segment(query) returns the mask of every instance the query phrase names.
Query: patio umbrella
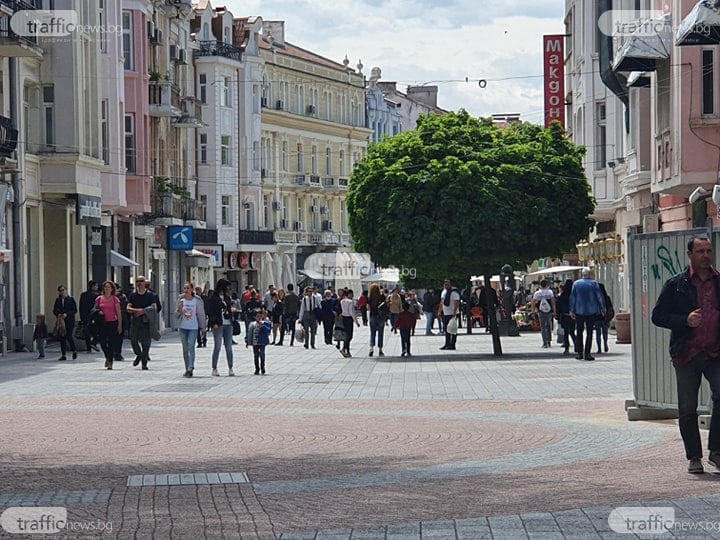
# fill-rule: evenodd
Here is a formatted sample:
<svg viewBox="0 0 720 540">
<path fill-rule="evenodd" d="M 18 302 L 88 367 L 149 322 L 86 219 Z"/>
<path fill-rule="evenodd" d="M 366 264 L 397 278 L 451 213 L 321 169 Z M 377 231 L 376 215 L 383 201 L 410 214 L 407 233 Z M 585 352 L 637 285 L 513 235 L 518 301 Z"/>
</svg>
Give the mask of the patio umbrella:
<svg viewBox="0 0 720 540">
<path fill-rule="evenodd" d="M 269 252 L 265 252 L 262 257 L 262 275 L 263 291 L 267 290 L 268 286 L 271 284 L 275 285 L 276 283 L 273 260 L 272 256 Z"/>
<path fill-rule="evenodd" d="M 287 284 L 296 284 L 295 273 L 293 267 L 292 260 L 288 254 L 284 254 L 282 258 L 283 262 L 282 279 L 283 286 L 287 287 Z"/>
</svg>

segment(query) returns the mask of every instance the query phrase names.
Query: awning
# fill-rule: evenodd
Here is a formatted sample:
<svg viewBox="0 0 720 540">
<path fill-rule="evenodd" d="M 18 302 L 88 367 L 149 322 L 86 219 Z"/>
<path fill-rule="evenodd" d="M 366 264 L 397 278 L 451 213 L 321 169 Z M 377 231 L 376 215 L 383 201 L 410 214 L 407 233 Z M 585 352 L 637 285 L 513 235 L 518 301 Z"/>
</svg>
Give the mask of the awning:
<svg viewBox="0 0 720 540">
<path fill-rule="evenodd" d="M 565 273 L 577 271 L 581 270 L 584 266 L 570 266 L 567 265 L 563 266 L 559 266 L 544 268 L 538 270 L 530 273 L 525 274 L 525 276 L 547 275 L 561 273 Z"/>
<path fill-rule="evenodd" d="M 185 251 L 185 255 L 191 257 L 197 257 L 214 258 L 214 255 L 205 253 L 196 249 L 191 249 L 193 250 L 187 250 Z"/>
<path fill-rule="evenodd" d="M 672 39 L 670 13 L 662 18 L 658 19 L 650 19 L 638 24 L 638 27 L 631 36 L 626 39 L 615 55 L 613 63 L 613 70 L 622 72 L 635 71 L 656 71 L 656 61 L 670 58 L 672 46 Z"/>
<path fill-rule="evenodd" d="M 650 87 L 651 85 L 650 77 L 648 76 L 646 72 L 634 71 L 630 73 L 627 79 L 627 86 L 635 88 Z"/>
<path fill-rule="evenodd" d="M 716 0 L 700 0 L 686 17 L 680 23 L 675 38 L 675 45 L 679 46 L 692 45 L 714 45 L 720 43 L 720 6 Z"/>
<path fill-rule="evenodd" d="M 111 250 L 111 266 L 116 267 L 128 267 L 137 266 L 140 264 L 135 261 L 120 253 L 114 250 Z"/>
</svg>

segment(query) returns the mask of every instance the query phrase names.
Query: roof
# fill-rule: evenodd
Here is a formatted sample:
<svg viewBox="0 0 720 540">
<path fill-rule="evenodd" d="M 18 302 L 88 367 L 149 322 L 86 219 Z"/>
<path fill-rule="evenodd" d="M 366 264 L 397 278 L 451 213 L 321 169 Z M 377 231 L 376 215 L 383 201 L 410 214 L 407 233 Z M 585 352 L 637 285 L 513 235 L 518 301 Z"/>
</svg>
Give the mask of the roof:
<svg viewBox="0 0 720 540">
<path fill-rule="evenodd" d="M 273 50 L 278 54 L 301 59 L 306 61 L 311 62 L 341 71 L 347 71 L 348 68 L 342 64 L 292 44 L 287 41 L 282 45 L 273 45 L 263 36 L 259 43 L 260 49 L 271 51 Z"/>
</svg>

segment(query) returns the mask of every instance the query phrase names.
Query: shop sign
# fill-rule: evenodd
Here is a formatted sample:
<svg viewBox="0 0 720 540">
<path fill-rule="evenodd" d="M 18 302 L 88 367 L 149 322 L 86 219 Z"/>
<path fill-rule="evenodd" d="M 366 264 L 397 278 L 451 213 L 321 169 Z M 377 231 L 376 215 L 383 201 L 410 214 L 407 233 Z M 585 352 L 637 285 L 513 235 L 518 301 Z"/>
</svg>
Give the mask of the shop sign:
<svg viewBox="0 0 720 540">
<path fill-rule="evenodd" d="M 559 121 L 564 128 L 565 122 L 564 68 L 564 35 L 544 35 L 543 40 L 544 75 L 545 127 L 548 127 L 552 121 Z"/>
<path fill-rule="evenodd" d="M 228 256 L 228 267 L 231 269 L 236 269 L 238 266 L 238 253 L 236 252 L 230 252 Z"/>
<path fill-rule="evenodd" d="M 248 256 L 248 263 L 250 268 L 253 269 L 257 269 L 257 262 L 256 257 L 254 252 L 250 252 Z"/>
<path fill-rule="evenodd" d="M 102 214 L 101 201 L 101 197 L 96 197 L 78 194 L 76 204 L 76 224 L 89 226 L 100 227 Z"/>
<path fill-rule="evenodd" d="M 239 255 L 239 268 L 244 269 L 248 268 L 248 253 L 246 252 L 240 252 Z"/>
<path fill-rule="evenodd" d="M 193 239 L 193 227 L 189 226 L 168 226 L 168 250 L 191 250 L 194 248 Z"/>
<path fill-rule="evenodd" d="M 212 266 L 219 267 L 223 267 L 224 253 L 224 249 L 222 245 L 211 245 L 195 244 L 194 248 L 205 254 L 214 256 L 212 260 L 211 259 Z"/>
</svg>

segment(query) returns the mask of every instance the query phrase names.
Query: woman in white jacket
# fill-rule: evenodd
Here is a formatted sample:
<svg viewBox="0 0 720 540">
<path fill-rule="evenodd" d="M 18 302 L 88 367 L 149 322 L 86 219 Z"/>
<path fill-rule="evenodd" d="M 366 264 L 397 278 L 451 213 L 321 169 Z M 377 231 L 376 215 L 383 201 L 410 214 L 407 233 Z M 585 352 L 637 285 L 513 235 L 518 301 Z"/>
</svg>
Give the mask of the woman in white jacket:
<svg viewBox="0 0 720 540">
<path fill-rule="evenodd" d="M 181 340 L 185 370 L 184 377 L 188 378 L 193 376 L 195 356 L 195 344 L 199 332 L 205 332 L 204 324 L 206 319 L 203 300 L 194 293 L 194 286 L 190 283 L 185 283 L 184 288 L 184 294 L 179 298 L 177 310 L 179 323 L 178 328 Z"/>
</svg>

